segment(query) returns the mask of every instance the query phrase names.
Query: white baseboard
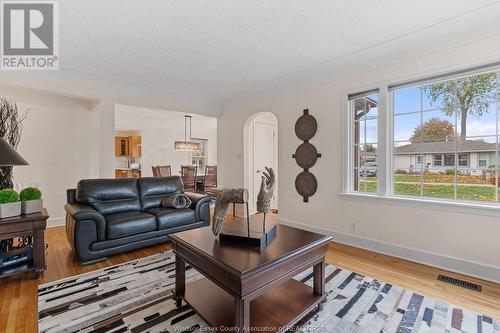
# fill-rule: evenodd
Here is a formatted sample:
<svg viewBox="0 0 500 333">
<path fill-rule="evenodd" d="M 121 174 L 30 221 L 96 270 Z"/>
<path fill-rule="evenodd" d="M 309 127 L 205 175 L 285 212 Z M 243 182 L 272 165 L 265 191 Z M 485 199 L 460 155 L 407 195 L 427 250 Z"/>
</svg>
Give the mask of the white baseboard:
<svg viewBox="0 0 500 333">
<path fill-rule="evenodd" d="M 47 228 L 51 228 L 55 227 L 64 226 L 65 224 L 65 219 L 64 217 L 61 217 L 57 218 L 49 218 L 47 221 Z"/>
<path fill-rule="evenodd" d="M 404 259 L 423 264 L 470 276 L 497 283 L 500 283 L 500 268 L 488 265 L 477 263 L 440 254 L 405 247 L 362 237 L 347 234 L 310 226 L 302 223 L 283 218 L 279 218 L 279 223 L 306 230 L 323 234 L 334 237 L 334 241 L 340 243 Z"/>
</svg>

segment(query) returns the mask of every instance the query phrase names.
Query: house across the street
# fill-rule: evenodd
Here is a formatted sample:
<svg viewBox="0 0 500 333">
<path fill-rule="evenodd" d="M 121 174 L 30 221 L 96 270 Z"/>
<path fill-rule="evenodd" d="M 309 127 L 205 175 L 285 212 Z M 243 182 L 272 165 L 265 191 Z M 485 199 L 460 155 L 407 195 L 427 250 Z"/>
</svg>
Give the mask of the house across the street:
<svg viewBox="0 0 500 333">
<path fill-rule="evenodd" d="M 413 143 L 394 148 L 394 170 L 406 170 L 411 173 L 424 171 L 429 172 L 443 172 L 449 169 L 453 169 L 455 165 L 455 156 L 457 156 L 457 169 L 464 174 L 477 175 L 481 175 L 490 165 L 495 164 L 495 150 L 496 144 L 481 141 L 467 140 L 461 141 L 435 142 Z"/>
</svg>

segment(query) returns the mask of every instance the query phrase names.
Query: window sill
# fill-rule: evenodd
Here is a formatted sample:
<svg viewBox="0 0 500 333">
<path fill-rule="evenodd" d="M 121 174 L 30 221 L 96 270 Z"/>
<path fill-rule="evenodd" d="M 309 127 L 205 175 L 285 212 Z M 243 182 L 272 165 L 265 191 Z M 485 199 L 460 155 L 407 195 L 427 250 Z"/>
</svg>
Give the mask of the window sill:
<svg viewBox="0 0 500 333">
<path fill-rule="evenodd" d="M 464 213 L 468 214 L 489 216 L 500 217 L 500 203 L 490 203 L 492 204 L 477 202 L 462 202 L 446 200 L 434 199 L 430 200 L 425 198 L 398 196 L 383 196 L 375 194 L 365 193 L 340 193 L 341 196 L 348 199 L 378 201 L 382 203 L 386 203 L 412 207 L 447 211 L 457 213 Z"/>
</svg>

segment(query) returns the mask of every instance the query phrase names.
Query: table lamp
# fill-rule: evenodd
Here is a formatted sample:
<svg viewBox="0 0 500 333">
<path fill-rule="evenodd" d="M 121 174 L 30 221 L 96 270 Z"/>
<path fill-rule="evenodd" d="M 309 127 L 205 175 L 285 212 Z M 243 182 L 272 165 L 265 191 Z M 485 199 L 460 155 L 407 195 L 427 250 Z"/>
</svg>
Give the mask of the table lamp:
<svg viewBox="0 0 500 333">
<path fill-rule="evenodd" d="M 24 165 L 28 165 L 28 162 L 13 148 L 12 147 L 9 143 L 2 138 L 0 138 L 0 166 L 7 166 Z"/>
</svg>

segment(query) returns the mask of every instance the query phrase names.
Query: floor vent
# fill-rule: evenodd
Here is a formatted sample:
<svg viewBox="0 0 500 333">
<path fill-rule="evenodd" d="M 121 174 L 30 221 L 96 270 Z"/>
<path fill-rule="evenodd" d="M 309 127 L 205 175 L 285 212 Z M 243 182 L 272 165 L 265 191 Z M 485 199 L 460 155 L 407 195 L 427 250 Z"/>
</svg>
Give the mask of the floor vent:
<svg viewBox="0 0 500 333">
<path fill-rule="evenodd" d="M 448 283 L 465 288 L 479 292 L 481 292 L 482 288 L 481 285 L 451 277 L 445 275 L 439 274 L 437 279 L 444 282 Z"/>
</svg>

